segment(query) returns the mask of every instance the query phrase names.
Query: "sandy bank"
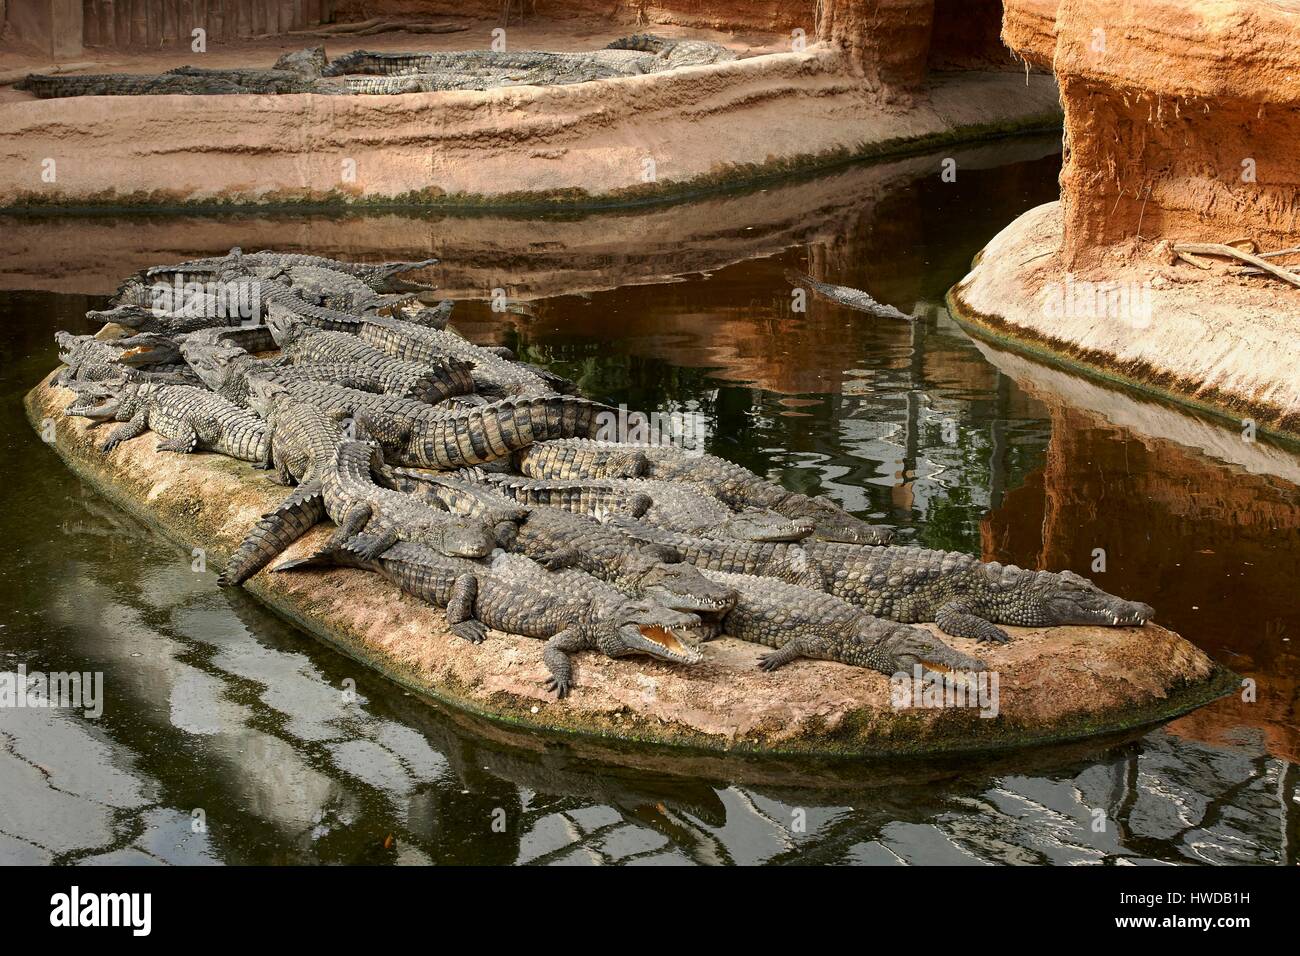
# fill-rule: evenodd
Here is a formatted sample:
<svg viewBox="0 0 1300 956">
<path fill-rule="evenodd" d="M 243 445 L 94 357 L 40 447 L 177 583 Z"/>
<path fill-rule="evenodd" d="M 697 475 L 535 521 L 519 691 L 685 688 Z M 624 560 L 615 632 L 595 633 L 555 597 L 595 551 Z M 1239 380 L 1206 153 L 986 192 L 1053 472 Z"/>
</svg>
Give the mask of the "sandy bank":
<svg viewBox="0 0 1300 956">
<path fill-rule="evenodd" d="M 1220 269 L 1203 272 L 1185 264 L 1171 266 L 1158 259 L 1151 244 L 1110 248 L 1103 260 L 1078 272 L 1069 268 L 1063 258 L 1062 205 L 1054 202 L 1028 211 L 997 235 L 981 253 L 971 272 L 948 293 L 953 316 L 970 332 L 1107 379 L 1112 380 L 1234 420 L 1240 432 L 1249 426 L 1291 441 L 1300 440 L 1300 350 L 1294 333 L 1300 314 L 1300 291 L 1266 278 L 1234 276 Z"/>
<path fill-rule="evenodd" d="M 1000 714 L 985 720 L 973 709 L 892 710 L 885 675 L 823 662 L 800 662 L 770 676 L 754 668 L 760 648 L 728 639 L 709 644 L 704 663 L 689 670 L 644 661 L 614 661 L 584 653 L 578 659 L 578 687 L 571 698 L 558 703 L 543 693 L 539 641 L 496 634 L 477 647 L 448 636 L 439 611 L 403 595 L 376 576 L 341 569 L 327 574 L 260 575 L 248 582 L 251 593 L 316 636 L 414 691 L 464 710 L 517 726 L 687 747 L 744 752 L 861 755 L 975 752 L 1124 731 L 1185 712 L 1228 691 L 1235 681 L 1192 645 L 1155 624 L 1141 629 L 1097 628 L 1011 629 L 1016 640 L 1003 647 L 977 650 L 1000 675 Z M 27 396 L 28 416 L 39 429 L 52 422 L 54 451 L 101 492 L 188 548 L 202 544 L 214 565 L 222 562 L 257 516 L 281 498 L 283 492 L 241 464 L 216 456 L 179 457 L 156 453 L 149 438 L 128 443 L 104 459 L 91 446 L 99 436 L 84 421 L 60 415 L 72 394 L 49 386 L 48 379 Z M 318 543 L 325 531 L 320 528 L 289 552 L 294 555 Z M 975 653 L 973 642 L 950 638 L 954 646 Z"/>
<path fill-rule="evenodd" d="M 814 46 L 803 52 L 772 53 L 709 66 L 567 86 L 348 97 L 310 95 L 98 97 L 0 101 L 0 206 L 169 206 L 248 204 L 421 204 L 439 206 L 580 206 L 644 202 L 678 198 L 861 157 L 885 155 L 1060 124 L 1056 86 L 1049 76 L 975 72 L 933 74 L 907 107 L 889 103 L 850 72 L 842 52 Z"/>
</svg>

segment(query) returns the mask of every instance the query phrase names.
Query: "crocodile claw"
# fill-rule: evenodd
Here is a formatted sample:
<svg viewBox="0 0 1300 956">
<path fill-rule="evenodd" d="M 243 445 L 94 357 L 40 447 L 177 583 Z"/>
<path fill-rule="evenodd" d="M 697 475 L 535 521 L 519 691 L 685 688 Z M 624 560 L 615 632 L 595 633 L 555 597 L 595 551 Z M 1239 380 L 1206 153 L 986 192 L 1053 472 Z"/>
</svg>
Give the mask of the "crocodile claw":
<svg viewBox="0 0 1300 956">
<path fill-rule="evenodd" d="M 487 628 L 483 623 L 476 620 L 469 620 L 453 625 L 449 628 L 451 633 L 473 644 L 481 643 L 486 639 Z"/>
</svg>

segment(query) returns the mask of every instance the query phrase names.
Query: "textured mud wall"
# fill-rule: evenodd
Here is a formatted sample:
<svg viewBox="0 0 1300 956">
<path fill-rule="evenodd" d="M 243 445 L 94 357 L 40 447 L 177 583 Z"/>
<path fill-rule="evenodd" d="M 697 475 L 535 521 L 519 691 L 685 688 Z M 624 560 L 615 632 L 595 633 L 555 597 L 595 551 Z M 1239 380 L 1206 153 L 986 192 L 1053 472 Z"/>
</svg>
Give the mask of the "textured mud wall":
<svg viewBox="0 0 1300 956">
<path fill-rule="evenodd" d="M 234 38 L 281 34 L 317 25 L 331 19 L 333 0 L 156 0 L 76 0 L 84 12 L 84 44 L 88 47 L 126 48 L 135 47 L 156 48 L 176 44 L 190 45 L 193 29 L 204 29 L 210 42 Z"/>
<path fill-rule="evenodd" d="M 539 18 L 581 20 L 595 19 L 649 29 L 657 24 L 674 24 L 723 30 L 789 30 L 800 26 L 812 35 L 816 0 L 521 0 L 511 0 L 509 23 L 529 22 Z M 386 15 L 415 18 L 446 15 L 468 16 L 505 22 L 501 14 L 505 6 L 500 0 L 336 0 L 339 19 L 353 20 Z"/>
<path fill-rule="evenodd" d="M 1249 236 L 1268 248 L 1291 246 L 1300 238 L 1300 155 L 1294 147 L 1300 139 L 1300 22 L 1293 6 L 1244 0 L 1145 0 L 1140 5 L 1109 0 L 1061 0 L 1049 29 L 1046 4 L 1038 0 L 1008 0 L 1004 37 L 1022 56 L 1053 68 L 1061 88 L 1069 149 L 1062 177 L 1067 266 L 1086 264 L 1098 246 L 1138 236 L 1223 241 Z"/>
<path fill-rule="evenodd" d="M 930 43 L 928 65 L 930 69 L 952 69 L 1011 68 L 1016 65 L 1012 53 L 1002 41 L 1001 34 L 1003 15 L 1003 0 L 934 0 L 933 24 Z"/>
<path fill-rule="evenodd" d="M 926 74 L 934 12 L 934 0 L 824 0 L 817 38 L 844 50 L 853 69 L 865 78 L 872 87 L 914 88 L 922 84 Z"/>
</svg>

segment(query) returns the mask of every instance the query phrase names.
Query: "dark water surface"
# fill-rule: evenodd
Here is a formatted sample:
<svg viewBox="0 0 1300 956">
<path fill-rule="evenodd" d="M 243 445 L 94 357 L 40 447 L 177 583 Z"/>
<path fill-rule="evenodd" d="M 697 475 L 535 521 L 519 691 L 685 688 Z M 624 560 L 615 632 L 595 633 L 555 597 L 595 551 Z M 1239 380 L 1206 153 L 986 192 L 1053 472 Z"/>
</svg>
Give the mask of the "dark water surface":
<svg viewBox="0 0 1300 956">
<path fill-rule="evenodd" d="M 103 671 L 107 704 L 99 720 L 64 711 L 0 709 L 0 862 L 342 863 L 515 862 L 881 863 L 1296 862 L 1300 856 L 1297 688 L 1300 460 L 1228 429 L 975 346 L 948 318 L 942 296 L 986 240 L 1024 209 L 1055 197 L 1059 154 L 1041 142 L 1012 141 L 960 154 L 957 183 L 939 182 L 939 157 L 922 157 L 689 205 L 584 218 L 407 217 L 7 220 L 0 258 L 0 368 L 3 428 L 0 590 L 0 669 Z M 1229 698 L 1134 740 L 1042 750 L 986 761 L 836 765 L 617 752 L 511 734 L 428 706 L 287 626 L 243 594 L 222 591 L 179 550 L 82 485 L 26 425 L 20 396 L 55 365 L 54 330 L 93 331 L 83 318 L 125 273 L 152 262 L 220 251 L 236 243 L 366 257 L 443 256 L 436 278 L 456 297 L 485 297 L 496 286 L 532 307 L 502 316 L 475 302 L 459 307 L 457 326 L 477 341 L 501 343 L 578 380 L 595 397 L 639 409 L 692 413 L 708 429 L 710 450 L 901 529 L 900 538 L 1032 567 L 1088 571 L 1096 547 L 1108 554 L 1103 587 L 1156 606 L 1158 618 L 1258 685 L 1256 702 Z M 883 323 L 814 299 L 807 314 L 792 313 L 783 269 L 809 266 L 924 318 L 913 327 Z"/>
</svg>

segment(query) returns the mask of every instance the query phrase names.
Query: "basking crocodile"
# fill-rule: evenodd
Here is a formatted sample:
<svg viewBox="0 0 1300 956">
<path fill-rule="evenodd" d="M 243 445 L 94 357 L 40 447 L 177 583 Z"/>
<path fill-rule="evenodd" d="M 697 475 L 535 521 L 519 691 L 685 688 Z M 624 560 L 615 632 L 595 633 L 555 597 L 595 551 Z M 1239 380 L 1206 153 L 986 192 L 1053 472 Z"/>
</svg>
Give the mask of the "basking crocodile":
<svg viewBox="0 0 1300 956">
<path fill-rule="evenodd" d="M 748 508 L 735 512 L 719 500 L 685 482 L 671 482 L 647 479 L 609 479 L 584 481 L 537 480 L 507 475 L 468 471 L 463 476 L 490 485 L 513 499 L 524 503 L 548 505 L 599 517 L 611 513 L 608 506 L 610 496 L 622 496 L 629 501 L 648 499 L 649 504 L 641 507 L 643 522 L 666 530 L 709 537 L 730 538 L 753 541 L 795 541 L 807 537 L 812 529 L 812 524 L 801 519 L 790 519 L 766 509 Z"/>
<path fill-rule="evenodd" d="M 451 359 L 469 364 L 475 387 L 481 390 L 494 388 L 509 395 L 538 396 L 550 394 L 555 390 L 542 375 L 489 349 L 475 345 L 453 332 L 422 327 L 397 321 L 378 323 L 366 323 L 357 331 L 360 340 L 394 358 L 419 364 L 444 363 Z"/>
<path fill-rule="evenodd" d="M 313 527 L 328 518 L 320 481 L 311 481 L 300 485 L 276 508 L 262 516 L 235 552 L 218 578 L 218 585 L 224 587 L 240 584 L 260 570 Z"/>
<path fill-rule="evenodd" d="M 908 315 L 889 305 L 878 302 L 862 290 L 821 282 L 803 274 L 788 269 L 785 274 L 787 280 L 793 285 L 805 288 L 817 294 L 857 310 L 882 318 L 911 322 L 915 321 L 915 317 Z"/>
<path fill-rule="evenodd" d="M 365 532 L 368 544 L 365 556 L 374 557 L 399 540 L 425 544 L 449 555 L 473 558 L 485 557 L 496 545 L 493 530 L 482 520 L 454 515 L 414 496 L 382 487 L 373 480 L 374 471 L 383 465 L 377 445 L 367 440 L 343 440 L 338 445 L 332 461 L 318 469 L 326 510 L 338 527 L 332 540 L 339 544 Z"/>
<path fill-rule="evenodd" d="M 365 421 L 367 429 L 396 463 L 409 466 L 450 469 L 482 464 L 502 458 L 534 442 L 551 438 L 590 434 L 592 423 L 601 406 L 581 398 L 557 395 L 528 399 L 507 399 L 460 409 L 445 410 L 390 396 L 381 396 L 322 383 L 303 382 L 288 386 L 295 396 L 335 413 Z"/>
<path fill-rule="evenodd" d="M 765 645 L 776 651 L 761 658 L 761 668 L 770 671 L 799 658 L 816 658 L 869 668 L 891 675 L 900 671 L 911 674 L 915 665 L 944 674 L 986 671 L 986 664 L 945 644 L 924 628 L 874 617 L 837 597 L 766 577 L 705 571 L 705 577 L 734 591 L 737 595 L 735 606 L 721 617 L 717 629 L 733 637 Z"/>
<path fill-rule="evenodd" d="M 373 374 L 383 393 L 433 404 L 453 395 L 465 394 L 475 389 L 468 365 L 454 359 L 415 362 L 396 359 L 348 333 L 321 330 L 295 322 L 281 322 L 273 315 L 267 323 L 283 352 L 294 364 L 346 363 Z"/>
<path fill-rule="evenodd" d="M 946 634 L 1002 643 L 1010 638 L 997 624 L 1032 627 L 1077 625 L 1142 626 L 1155 614 L 1151 607 L 1106 593 L 1090 581 L 1071 572 L 1031 571 L 1014 566 L 982 562 L 968 554 L 907 547 L 868 547 L 813 540 L 793 544 L 729 541 L 669 533 L 630 519 L 613 516 L 606 521 L 629 535 L 676 549 L 684 560 L 708 570 L 768 576 L 829 593 L 880 617 L 904 623 L 935 622 Z"/>
<path fill-rule="evenodd" d="M 605 49 L 648 52 L 654 54 L 656 62 L 647 72 L 654 72 L 686 66 L 705 65 L 733 60 L 738 57 L 735 52 L 721 45 L 707 41 L 691 40 L 674 40 L 650 34 L 639 34 L 617 39 L 608 44 Z"/>
<path fill-rule="evenodd" d="M 641 471 L 627 477 L 642 477 L 671 482 L 687 482 L 702 486 L 733 509 L 765 508 L 794 520 L 813 522 L 815 538 L 858 544 L 887 544 L 892 537 L 892 529 L 863 522 L 829 501 L 792 492 L 757 475 L 742 466 L 713 455 L 701 454 L 667 444 L 639 444 L 576 439 L 538 443 L 517 454 L 516 466 L 523 474 L 540 479 L 603 478 L 612 472 L 629 471 L 641 463 Z"/>
<path fill-rule="evenodd" d="M 347 361 L 313 362 L 291 365 L 289 356 L 258 358 L 230 342 L 228 337 L 209 329 L 187 337 L 181 346 L 181 352 L 189 366 L 206 386 L 236 404 L 248 404 L 249 382 L 254 377 L 266 377 L 284 384 L 296 382 L 323 382 L 382 395 L 395 386 L 393 376 L 383 374 L 390 370 Z M 398 392 L 405 384 L 398 380 Z M 427 406 L 427 402 L 417 402 L 422 406 Z"/>
<path fill-rule="evenodd" d="M 358 278 L 349 274 L 311 265 L 292 265 L 276 270 L 261 270 L 267 274 L 258 276 L 269 282 L 286 283 L 289 290 L 300 297 L 335 310 L 354 314 L 377 313 L 383 310 L 394 310 L 407 306 L 420 305 L 415 293 L 379 294 Z"/>
<path fill-rule="evenodd" d="M 551 675 L 545 687 L 563 699 L 574 685 L 571 654 L 584 650 L 598 650 L 612 658 L 641 654 L 669 663 L 692 664 L 702 659 L 700 653 L 684 643 L 684 634 L 699 621 L 695 615 L 678 612 L 645 599 L 634 599 L 578 571 L 549 572 L 523 556 L 498 554 L 488 565 L 445 557 L 426 547 L 402 543 L 383 549 L 364 539 L 344 545 L 334 544 L 309 557 L 279 565 L 276 571 L 341 565 L 379 572 L 408 594 L 445 609 L 450 630 L 463 639 L 479 644 L 490 629 L 546 640 L 541 656 Z"/>
<path fill-rule="evenodd" d="M 162 437 L 157 450 L 184 453 L 211 451 L 266 467 L 269 461 L 270 435 L 265 423 L 254 414 L 204 389 L 191 386 L 148 383 L 126 383 L 115 397 L 94 408 L 71 406 L 64 413 L 84 417 L 99 422 L 116 421 L 123 422 L 100 447 L 106 452 L 150 429 Z"/>
<path fill-rule="evenodd" d="M 182 357 L 175 342 L 164 336 L 146 333 L 118 339 L 102 340 L 92 335 L 74 335 L 65 331 L 58 331 L 54 336 L 60 351 L 59 358 L 67 367 L 55 378 L 55 384 L 64 384 L 74 379 L 99 380 L 132 377 L 127 374 L 130 369 L 159 368 L 170 372 Z"/>
<path fill-rule="evenodd" d="M 227 255 L 185 261 L 177 264 L 151 267 L 145 271 L 145 279 L 168 275 L 207 277 L 228 273 L 232 269 L 278 269 L 293 266 L 309 266 L 333 270 L 357 277 L 376 292 L 393 293 L 427 291 L 429 286 L 397 278 L 402 274 L 435 265 L 439 262 L 436 258 L 415 261 L 403 261 L 372 264 L 352 263 L 311 255 L 264 251 L 245 253 L 236 246 Z"/>
<path fill-rule="evenodd" d="M 227 94 L 248 94 L 261 91 L 250 89 L 233 80 L 217 77 L 140 74 L 58 75 L 31 74 L 14 87 L 41 99 L 86 96 L 194 95 Z M 304 87 L 304 81 L 296 76 L 283 85 Z M 291 90 L 287 92 L 305 92 L 305 89 Z"/>
<path fill-rule="evenodd" d="M 524 508 L 522 522 L 502 530 L 498 521 L 517 503 L 493 489 L 446 474 L 427 475 L 396 468 L 392 474 L 394 486 L 412 493 L 430 493 L 454 512 L 484 518 L 498 528 L 498 540 L 508 550 L 528 556 L 550 569 L 576 567 L 634 596 L 652 599 L 673 609 L 686 612 L 721 612 L 729 608 L 734 600 L 732 591 L 705 578 L 699 570 L 683 562 L 669 549 L 632 539 L 585 516 L 547 507 Z"/>
<path fill-rule="evenodd" d="M 250 384 L 250 405 L 266 422 L 271 434 L 271 465 L 281 483 L 299 482 L 298 487 L 277 507 L 261 517 L 233 555 L 217 581 L 222 586 L 239 584 L 264 567 L 287 547 L 328 516 L 321 479 L 322 470 L 331 466 L 345 433 L 339 423 L 316 408 L 294 400 L 283 386 L 266 378 L 254 378 Z"/>
<path fill-rule="evenodd" d="M 264 420 L 271 434 L 270 461 L 275 476 L 284 484 L 294 484 L 320 479 L 321 468 L 327 467 L 336 455 L 338 446 L 346 437 L 345 429 L 337 418 L 332 418 L 319 409 L 295 400 L 285 386 L 273 378 L 255 376 L 249 383 L 248 406 Z"/>
<path fill-rule="evenodd" d="M 159 311 L 138 305 L 122 305 L 106 310 L 86 312 L 88 320 L 115 324 L 143 333 L 154 333 L 170 336 L 180 336 L 217 327 L 232 327 L 244 321 L 238 317 L 198 315 L 188 315 Z"/>
<path fill-rule="evenodd" d="M 617 50 L 573 52 L 472 50 L 437 52 L 377 52 L 356 50 L 333 59 L 324 70 L 324 76 L 362 75 L 395 77 L 423 74 L 508 74 L 526 76 L 532 84 L 547 84 L 577 82 L 650 72 L 659 61 L 657 57 L 633 50 Z"/>
</svg>

